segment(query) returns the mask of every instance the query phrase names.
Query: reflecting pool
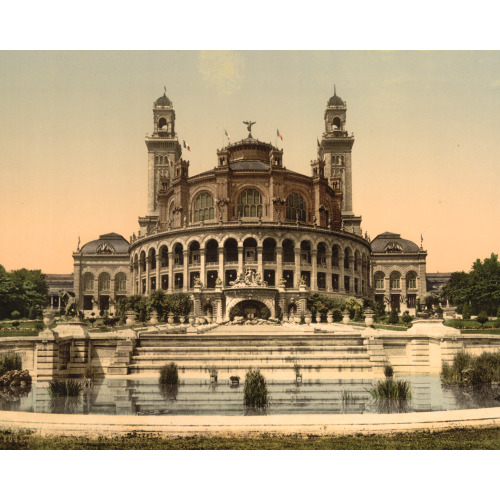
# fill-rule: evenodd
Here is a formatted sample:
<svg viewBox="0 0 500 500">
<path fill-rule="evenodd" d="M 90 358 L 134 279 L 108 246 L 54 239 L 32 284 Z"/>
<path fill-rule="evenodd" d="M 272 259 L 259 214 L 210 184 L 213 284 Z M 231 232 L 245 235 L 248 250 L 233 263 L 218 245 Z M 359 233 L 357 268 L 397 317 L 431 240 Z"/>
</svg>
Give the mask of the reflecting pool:
<svg viewBox="0 0 500 500">
<path fill-rule="evenodd" d="M 211 383 L 206 379 L 184 379 L 175 387 L 160 387 L 157 378 L 107 378 L 94 381 L 90 386 L 84 388 L 81 396 L 70 398 L 52 398 L 47 391 L 48 383 L 35 383 L 31 386 L 16 388 L 0 388 L 0 410 L 51 413 L 134 415 L 243 415 L 256 413 L 245 408 L 243 402 L 243 381 L 237 387 L 231 386 L 229 380 L 221 380 L 217 383 Z M 377 401 L 370 396 L 368 389 L 378 381 L 369 379 L 306 380 L 298 384 L 293 380 L 268 380 L 269 406 L 262 414 L 348 414 L 433 411 L 493 407 L 500 406 L 500 386 L 495 386 L 481 389 L 449 387 L 444 387 L 437 376 L 408 376 L 403 378 L 411 382 L 412 398 L 404 402 Z"/>
</svg>

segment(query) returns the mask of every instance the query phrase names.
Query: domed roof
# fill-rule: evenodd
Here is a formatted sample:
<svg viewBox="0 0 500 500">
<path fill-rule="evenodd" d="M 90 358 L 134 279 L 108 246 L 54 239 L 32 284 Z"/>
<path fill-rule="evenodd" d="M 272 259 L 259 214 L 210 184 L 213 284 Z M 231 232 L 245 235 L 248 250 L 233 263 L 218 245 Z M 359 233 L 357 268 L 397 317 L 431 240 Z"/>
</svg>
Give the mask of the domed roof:
<svg viewBox="0 0 500 500">
<path fill-rule="evenodd" d="M 98 240 L 94 240 L 83 245 L 80 251 L 83 254 L 124 254 L 128 253 L 130 245 L 124 237 L 116 233 L 107 233 L 109 234 L 100 235 Z"/>
<path fill-rule="evenodd" d="M 166 106 L 172 106 L 172 103 L 168 97 L 167 97 L 165 91 L 163 95 L 164 96 L 159 97 L 155 102 L 155 106 L 165 107 Z"/>
<path fill-rule="evenodd" d="M 343 100 L 338 96 L 336 94 L 336 88 L 334 85 L 334 95 L 330 98 L 328 102 L 328 106 L 344 106 L 345 104 Z"/>
<path fill-rule="evenodd" d="M 411 241 L 401 238 L 400 234 L 386 232 L 377 236 L 371 243 L 371 249 L 373 253 L 414 253 L 419 251 L 418 245 Z"/>
</svg>

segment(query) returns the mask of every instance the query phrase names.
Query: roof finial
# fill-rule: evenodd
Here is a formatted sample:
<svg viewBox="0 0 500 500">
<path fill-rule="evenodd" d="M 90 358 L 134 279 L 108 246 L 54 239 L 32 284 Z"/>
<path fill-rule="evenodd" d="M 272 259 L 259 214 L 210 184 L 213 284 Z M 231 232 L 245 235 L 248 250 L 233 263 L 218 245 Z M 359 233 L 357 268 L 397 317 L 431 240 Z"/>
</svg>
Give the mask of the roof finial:
<svg viewBox="0 0 500 500">
<path fill-rule="evenodd" d="M 336 86 L 334 83 L 334 96 L 336 96 Z"/>
<path fill-rule="evenodd" d="M 164 84 L 164 96 L 166 96 L 166 87 Z"/>
</svg>

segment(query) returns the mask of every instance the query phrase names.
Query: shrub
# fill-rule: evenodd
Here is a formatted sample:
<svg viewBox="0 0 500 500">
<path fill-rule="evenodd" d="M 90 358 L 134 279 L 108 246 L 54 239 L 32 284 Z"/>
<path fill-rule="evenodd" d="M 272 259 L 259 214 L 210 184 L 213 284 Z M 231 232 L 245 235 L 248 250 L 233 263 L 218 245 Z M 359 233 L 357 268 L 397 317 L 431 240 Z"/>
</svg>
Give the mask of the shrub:
<svg viewBox="0 0 500 500">
<path fill-rule="evenodd" d="M 268 397 L 267 384 L 265 379 L 258 369 L 250 369 L 246 374 L 244 390 L 244 402 L 246 406 L 257 408 L 263 408 L 269 405 Z"/>
<path fill-rule="evenodd" d="M 384 303 L 378 302 L 376 300 L 373 308 L 374 312 L 374 320 L 375 322 L 379 322 L 381 321 L 385 318 L 386 314 L 385 307 L 386 307 Z"/>
<path fill-rule="evenodd" d="M 411 323 L 413 319 L 413 317 L 408 313 L 410 312 L 406 311 L 402 314 L 401 319 L 401 321 L 407 326 L 409 326 Z"/>
<path fill-rule="evenodd" d="M 496 320 L 493 324 L 494 328 L 500 328 L 500 318 Z"/>
<path fill-rule="evenodd" d="M 392 310 L 390 314 L 387 322 L 390 324 L 397 324 L 399 323 L 399 319 L 398 314 L 396 310 Z"/>
<path fill-rule="evenodd" d="M 392 366 L 393 365 L 387 364 L 384 368 L 384 374 L 386 378 L 392 378 L 394 374 L 394 370 Z"/>
<path fill-rule="evenodd" d="M 4 374 L 9 371 L 16 370 L 22 370 L 22 364 L 21 357 L 16 353 L 12 351 L 9 351 L 3 354 L 0 354 L 0 376 Z"/>
<path fill-rule="evenodd" d="M 411 398 L 411 386 L 409 382 L 405 380 L 399 380 L 395 381 L 389 377 L 388 379 L 378 382 L 377 385 L 369 389 L 370 395 L 375 399 L 398 399 L 403 400 Z"/>
<path fill-rule="evenodd" d="M 306 316 L 302 315 L 300 317 L 300 324 L 305 324 L 305 317 Z"/>
<path fill-rule="evenodd" d="M 363 321 L 363 317 L 362 313 L 360 309 L 357 308 L 356 307 L 354 316 L 353 321 L 357 322 L 361 322 Z"/>
<path fill-rule="evenodd" d="M 11 313 L 11 318 L 15 320 L 17 320 L 21 315 L 19 311 L 15 310 Z"/>
<path fill-rule="evenodd" d="M 339 309 L 333 309 L 332 313 L 334 322 L 339 322 L 343 320 L 343 316 L 341 310 Z"/>
<path fill-rule="evenodd" d="M 12 324 L 13 327 L 17 328 L 20 324 L 20 322 L 18 321 L 13 321 Z"/>
<path fill-rule="evenodd" d="M 79 397 L 83 389 L 83 383 L 75 380 L 54 380 L 50 381 L 47 390 L 51 397 Z"/>
<path fill-rule="evenodd" d="M 470 320 L 471 318 L 471 309 L 469 304 L 467 303 L 463 305 L 462 310 L 462 318 L 465 320 Z"/>
<path fill-rule="evenodd" d="M 488 316 L 485 311 L 482 311 L 477 315 L 476 320 L 477 321 L 482 325 L 488 321 Z"/>
<path fill-rule="evenodd" d="M 173 362 L 165 365 L 161 368 L 159 382 L 163 385 L 177 385 L 179 380 L 178 375 L 178 370 L 177 365 Z"/>
</svg>

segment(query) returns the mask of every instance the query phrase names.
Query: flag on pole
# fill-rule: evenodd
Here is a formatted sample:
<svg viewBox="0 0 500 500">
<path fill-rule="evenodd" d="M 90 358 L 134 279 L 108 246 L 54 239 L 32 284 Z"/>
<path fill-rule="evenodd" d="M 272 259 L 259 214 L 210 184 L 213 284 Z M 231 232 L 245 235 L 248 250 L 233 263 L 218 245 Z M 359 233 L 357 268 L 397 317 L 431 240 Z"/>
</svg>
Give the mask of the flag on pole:
<svg viewBox="0 0 500 500">
<path fill-rule="evenodd" d="M 280 133 L 278 129 L 277 130 L 277 135 L 282 141 L 283 139 L 283 137 Z"/>
<path fill-rule="evenodd" d="M 183 141 L 183 147 L 189 151 L 190 151 L 190 147 L 188 143 L 187 145 L 184 139 Z"/>
<path fill-rule="evenodd" d="M 227 137 L 229 141 L 230 139 L 230 137 L 227 131 L 225 129 L 225 134 Z"/>
</svg>

